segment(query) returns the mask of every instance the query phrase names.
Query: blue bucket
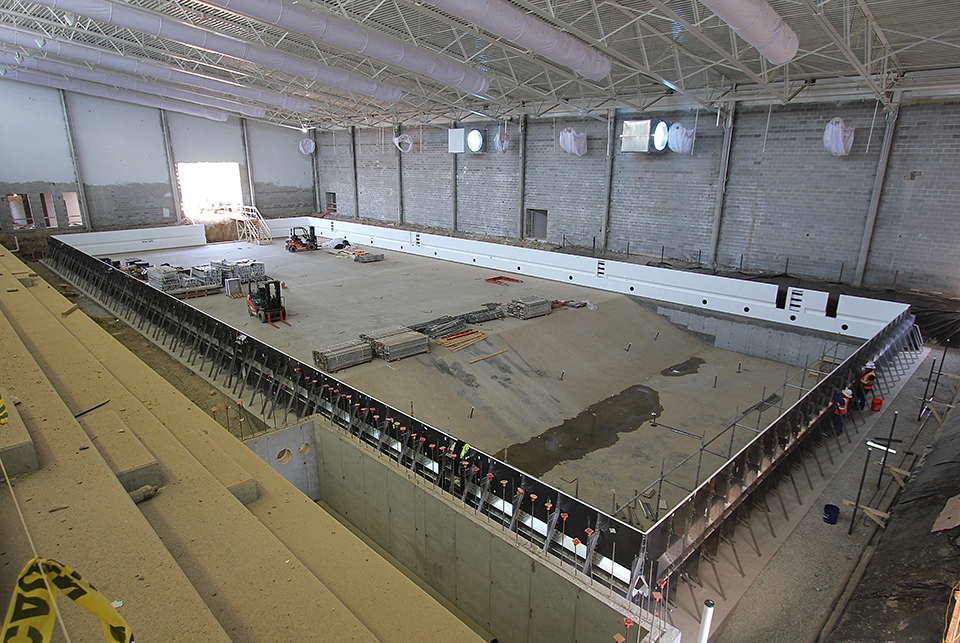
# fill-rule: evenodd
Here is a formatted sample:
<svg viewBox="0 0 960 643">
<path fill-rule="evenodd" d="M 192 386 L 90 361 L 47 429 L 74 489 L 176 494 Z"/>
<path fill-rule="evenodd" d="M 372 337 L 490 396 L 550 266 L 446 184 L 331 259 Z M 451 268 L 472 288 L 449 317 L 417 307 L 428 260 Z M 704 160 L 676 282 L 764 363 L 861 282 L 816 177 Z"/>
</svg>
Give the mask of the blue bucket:
<svg viewBox="0 0 960 643">
<path fill-rule="evenodd" d="M 839 516 L 840 509 L 837 505 L 827 504 L 824 507 L 823 519 L 825 523 L 830 524 L 836 524 Z"/>
</svg>

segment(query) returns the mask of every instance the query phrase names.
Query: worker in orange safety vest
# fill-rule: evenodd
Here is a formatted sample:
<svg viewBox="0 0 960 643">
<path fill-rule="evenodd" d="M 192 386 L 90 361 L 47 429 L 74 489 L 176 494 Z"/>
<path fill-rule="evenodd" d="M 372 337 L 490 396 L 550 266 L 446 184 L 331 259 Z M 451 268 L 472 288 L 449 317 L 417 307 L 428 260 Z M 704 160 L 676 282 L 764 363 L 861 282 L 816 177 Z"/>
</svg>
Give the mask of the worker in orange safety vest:
<svg viewBox="0 0 960 643">
<path fill-rule="evenodd" d="M 849 402 L 854 394 L 851 389 L 847 388 L 838 393 L 835 389 L 833 393 L 834 408 L 833 421 L 833 426 L 835 434 L 839 436 L 843 431 L 843 419 L 848 411 Z"/>
<path fill-rule="evenodd" d="M 866 397 L 869 392 L 872 398 L 876 396 L 873 393 L 873 388 L 876 380 L 875 363 L 869 360 L 865 365 L 860 375 L 859 386 L 856 391 L 857 405 L 861 411 L 865 408 Z"/>
</svg>

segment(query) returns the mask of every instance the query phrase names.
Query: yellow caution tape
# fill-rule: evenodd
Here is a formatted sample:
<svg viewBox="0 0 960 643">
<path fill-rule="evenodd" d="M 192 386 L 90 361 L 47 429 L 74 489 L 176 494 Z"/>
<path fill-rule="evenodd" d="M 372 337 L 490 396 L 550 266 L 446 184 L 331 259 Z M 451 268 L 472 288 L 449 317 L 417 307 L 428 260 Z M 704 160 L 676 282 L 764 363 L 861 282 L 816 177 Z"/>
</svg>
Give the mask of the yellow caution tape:
<svg viewBox="0 0 960 643">
<path fill-rule="evenodd" d="M 0 426 L 8 425 L 8 414 L 2 394 L 0 394 Z"/>
<path fill-rule="evenodd" d="M 56 589 L 101 620 L 105 638 L 108 643 L 131 643 L 134 638 L 131 630 L 122 617 L 104 596 L 76 572 L 53 560 L 37 557 L 27 563 L 19 576 L 0 635 L 2 643 L 48 643 L 51 639 L 55 618 Z M 47 582 L 53 591 L 48 591 Z"/>
</svg>

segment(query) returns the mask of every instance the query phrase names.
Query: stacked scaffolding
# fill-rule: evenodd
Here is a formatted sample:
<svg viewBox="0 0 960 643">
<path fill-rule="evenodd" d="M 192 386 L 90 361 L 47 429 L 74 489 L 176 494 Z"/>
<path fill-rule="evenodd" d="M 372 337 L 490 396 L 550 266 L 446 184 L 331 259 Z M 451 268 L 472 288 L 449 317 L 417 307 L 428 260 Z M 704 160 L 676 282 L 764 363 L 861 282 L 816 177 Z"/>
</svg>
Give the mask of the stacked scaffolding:
<svg viewBox="0 0 960 643">
<path fill-rule="evenodd" d="M 424 334 L 434 338 L 455 333 L 464 329 L 464 325 L 461 319 L 457 317 L 444 316 L 429 321 L 411 325 L 410 329 Z"/>
<path fill-rule="evenodd" d="M 387 337 L 407 332 L 409 332 L 411 329 L 405 326 L 400 326 L 399 325 L 380 329 L 378 330 L 359 334 L 360 339 L 365 340 L 370 343 L 374 344 Z"/>
<path fill-rule="evenodd" d="M 552 303 L 542 298 L 534 296 L 529 296 L 516 299 L 507 304 L 507 314 L 525 320 L 545 315 L 550 313 L 552 309 Z"/>
<path fill-rule="evenodd" d="M 164 292 L 172 292 L 181 289 L 180 274 L 177 269 L 167 266 L 159 266 L 146 269 L 148 284 L 153 287 Z"/>
<path fill-rule="evenodd" d="M 326 372 L 332 373 L 349 367 L 369 362 L 373 359 L 373 349 L 369 342 L 357 339 L 329 346 L 313 351 L 314 361 L 317 367 Z"/>
<path fill-rule="evenodd" d="M 475 324 L 502 318 L 504 317 L 504 310 L 499 306 L 494 306 L 475 311 L 472 311 L 459 316 L 465 323 Z"/>
<path fill-rule="evenodd" d="M 394 361 L 419 354 L 429 352 L 429 339 L 423 334 L 413 331 L 408 331 L 403 333 L 394 335 L 383 338 L 374 344 L 374 349 L 380 357 L 386 361 Z"/>
<path fill-rule="evenodd" d="M 239 278 L 243 284 L 253 281 L 261 281 L 265 276 L 265 265 L 261 262 L 254 260 L 247 259 L 245 260 L 232 261 L 226 260 L 216 260 L 210 262 L 210 267 L 219 270 L 221 274 L 221 284 L 223 279 L 232 278 Z"/>
</svg>

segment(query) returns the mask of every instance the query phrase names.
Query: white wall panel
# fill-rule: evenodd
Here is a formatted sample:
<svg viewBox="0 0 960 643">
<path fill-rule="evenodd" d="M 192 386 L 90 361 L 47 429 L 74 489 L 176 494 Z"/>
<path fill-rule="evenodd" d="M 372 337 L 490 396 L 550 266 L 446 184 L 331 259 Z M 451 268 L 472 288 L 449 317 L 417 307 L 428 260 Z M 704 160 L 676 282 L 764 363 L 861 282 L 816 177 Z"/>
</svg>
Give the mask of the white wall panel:
<svg viewBox="0 0 960 643">
<path fill-rule="evenodd" d="M 159 113 L 157 109 L 67 92 L 66 97 L 82 176 L 85 184 L 101 186 L 140 183 L 169 183 L 169 174 Z"/>
<path fill-rule="evenodd" d="M 224 122 L 217 122 L 170 112 L 167 116 L 174 158 L 177 163 L 186 162 L 237 162 L 244 168 L 246 164 L 243 146 L 240 119 L 231 116 Z M 246 183 L 245 176 L 242 182 Z"/>
<path fill-rule="evenodd" d="M 0 146 L 4 152 L 0 156 L 0 180 L 4 183 L 24 183 L 35 182 L 66 183 L 76 181 L 58 90 L 0 79 Z"/>
<path fill-rule="evenodd" d="M 309 135 L 293 129 L 275 126 L 250 120 L 248 124 L 248 141 L 253 168 L 253 178 L 256 183 L 270 183 L 280 186 L 292 186 L 302 188 L 313 188 L 311 157 L 301 153 L 298 147 L 298 142 Z"/>
<path fill-rule="evenodd" d="M 166 249 L 202 245 L 206 244 L 205 227 L 201 224 L 173 226 L 156 228 L 80 233 L 65 235 L 56 235 L 55 238 L 91 256 L 107 256 L 119 253 L 135 253 L 141 251 Z"/>
</svg>

